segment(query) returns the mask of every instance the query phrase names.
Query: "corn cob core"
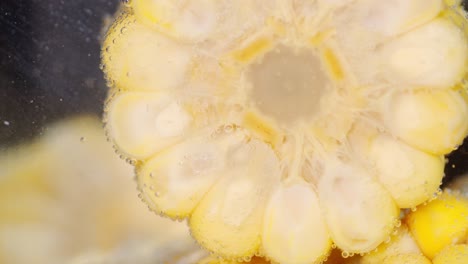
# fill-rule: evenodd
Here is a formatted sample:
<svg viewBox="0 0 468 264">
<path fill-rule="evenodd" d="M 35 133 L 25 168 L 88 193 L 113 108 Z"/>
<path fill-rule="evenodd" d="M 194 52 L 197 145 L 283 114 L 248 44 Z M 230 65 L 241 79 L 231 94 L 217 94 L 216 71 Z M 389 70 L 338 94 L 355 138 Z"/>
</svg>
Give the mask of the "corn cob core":
<svg viewBox="0 0 468 264">
<path fill-rule="evenodd" d="M 437 191 L 443 176 L 444 156 L 460 144 L 468 131 L 468 109 L 466 93 L 462 85 L 466 70 L 468 48 L 461 7 L 441 0 L 388 1 L 366 0 L 327 0 L 249 1 L 193 0 L 189 1 L 133 0 L 111 28 L 103 46 L 103 68 L 112 88 L 106 108 L 107 130 L 117 149 L 136 166 L 138 182 L 143 198 L 154 211 L 175 218 L 188 218 L 192 234 L 203 247 L 225 258 L 239 260 L 262 254 L 279 263 L 312 263 L 324 260 L 335 243 L 346 255 L 371 251 L 385 240 L 398 222 L 399 208 L 412 208 L 432 197 Z"/>
</svg>

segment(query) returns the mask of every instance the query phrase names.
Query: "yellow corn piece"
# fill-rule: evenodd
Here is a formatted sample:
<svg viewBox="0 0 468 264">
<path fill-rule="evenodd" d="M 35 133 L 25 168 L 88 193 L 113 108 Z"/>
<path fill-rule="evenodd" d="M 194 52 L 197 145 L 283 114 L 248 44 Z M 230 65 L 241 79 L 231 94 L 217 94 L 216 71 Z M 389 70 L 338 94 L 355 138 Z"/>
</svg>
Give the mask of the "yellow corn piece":
<svg viewBox="0 0 468 264">
<path fill-rule="evenodd" d="M 360 124 L 353 129 L 351 140 L 352 145 L 355 150 L 361 153 L 360 158 L 369 163 L 369 167 L 376 171 L 377 177 L 383 185 L 391 194 L 397 205 L 401 208 L 412 208 L 434 196 L 439 189 L 444 173 L 445 160 L 443 156 L 432 155 L 414 148 L 388 135 L 379 135 L 378 131 L 374 130 L 368 125 Z"/>
<path fill-rule="evenodd" d="M 444 91 L 429 93 L 421 91 L 409 94 L 398 94 L 388 99 L 383 108 L 383 117 L 387 126 L 392 133 L 410 145 L 414 147 L 432 154 L 439 155 L 443 155 L 449 153 L 458 147 L 462 142 L 468 130 L 468 121 L 466 117 L 468 114 L 468 105 L 464 95 L 464 91 Z"/>
<path fill-rule="evenodd" d="M 403 254 L 401 255 L 393 255 L 388 257 L 382 262 L 380 263 L 385 264 L 403 264 L 401 263 L 410 264 L 431 264 L 431 261 L 422 255 L 418 254 Z"/>
<path fill-rule="evenodd" d="M 463 243 L 465 240 L 468 229 L 468 199 L 445 191 L 441 196 L 425 205 L 418 207 L 416 211 L 411 213 L 406 220 L 411 233 L 424 254 L 428 257 L 432 259 L 445 247 L 449 245 Z"/>
<path fill-rule="evenodd" d="M 202 260 L 195 264 L 271 264 L 270 262 L 262 258 L 256 257 L 245 259 L 245 261 L 228 260 L 224 260 L 220 258 L 210 256 Z"/>
<path fill-rule="evenodd" d="M 364 256 L 360 259 L 360 263 L 365 264 L 378 264 L 382 263 L 389 257 L 395 255 L 420 255 L 421 253 L 419 248 L 414 239 L 405 225 L 402 225 L 398 230 L 396 235 L 392 236 L 390 242 L 381 245 L 374 251 Z"/>
<path fill-rule="evenodd" d="M 448 246 L 438 253 L 433 260 L 433 264 L 461 264 L 468 263 L 468 245 L 464 244 L 462 245 L 452 245 Z"/>
</svg>

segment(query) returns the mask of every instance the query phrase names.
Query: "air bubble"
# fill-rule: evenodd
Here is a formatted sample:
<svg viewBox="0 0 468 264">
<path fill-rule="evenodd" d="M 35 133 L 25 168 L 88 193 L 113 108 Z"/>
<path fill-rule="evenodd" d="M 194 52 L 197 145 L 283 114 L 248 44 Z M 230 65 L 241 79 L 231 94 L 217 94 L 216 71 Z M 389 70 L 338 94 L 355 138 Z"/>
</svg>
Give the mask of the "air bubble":
<svg viewBox="0 0 468 264">
<path fill-rule="evenodd" d="M 137 162 L 133 159 L 127 158 L 126 161 L 128 163 L 131 165 L 135 165 L 136 163 Z"/>
<path fill-rule="evenodd" d="M 131 0 L 121 0 L 121 3 L 126 6 L 130 6 L 131 4 Z"/>
<path fill-rule="evenodd" d="M 341 254 L 341 255 L 343 258 L 347 258 L 350 257 L 350 253 L 346 251 L 342 251 Z"/>
<path fill-rule="evenodd" d="M 245 256 L 247 257 L 243 257 L 242 260 L 245 262 L 250 262 L 252 258 L 249 256 Z"/>
<path fill-rule="evenodd" d="M 389 244 L 391 241 L 391 237 L 390 236 L 388 237 L 387 238 L 384 243 L 387 244 Z"/>
<path fill-rule="evenodd" d="M 224 132 L 227 133 L 231 133 L 234 129 L 235 128 L 231 125 L 226 125 L 224 128 Z"/>
</svg>

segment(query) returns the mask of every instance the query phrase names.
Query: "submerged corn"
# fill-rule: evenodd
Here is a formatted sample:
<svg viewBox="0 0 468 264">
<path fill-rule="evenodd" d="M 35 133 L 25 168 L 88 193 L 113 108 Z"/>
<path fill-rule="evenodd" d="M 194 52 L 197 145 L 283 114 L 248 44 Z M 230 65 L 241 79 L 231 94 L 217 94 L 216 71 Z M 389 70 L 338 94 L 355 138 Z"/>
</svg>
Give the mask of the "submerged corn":
<svg viewBox="0 0 468 264">
<path fill-rule="evenodd" d="M 398 222 L 399 208 L 412 208 L 428 200 L 437 192 L 443 176 L 445 155 L 457 148 L 468 132 L 468 98 L 462 82 L 466 74 L 468 51 L 463 12 L 457 3 L 439 0 L 389 1 L 365 0 L 286 0 L 261 1 L 193 0 L 186 1 L 152 0 L 132 0 L 110 30 L 103 46 L 103 67 L 112 88 L 106 108 L 106 122 L 109 135 L 119 152 L 136 165 L 138 184 L 143 198 L 154 211 L 173 218 L 188 218 L 192 234 L 202 246 L 225 259 L 240 260 L 263 254 L 274 262 L 297 264 L 322 262 L 335 244 L 347 255 L 372 251 L 388 238 Z"/>
<path fill-rule="evenodd" d="M 132 167 L 114 155 L 111 145 L 107 141 L 99 119 L 94 117 L 85 116 L 68 120 L 49 126 L 44 135 L 30 143 L 18 146 L 0 153 L 0 263 L 29 264 L 49 264 L 68 263 L 73 264 L 96 263 L 137 263 L 142 264 L 157 263 L 174 264 L 179 263 L 192 264 L 196 261 L 175 262 L 171 260 L 178 258 L 190 260 L 201 254 L 188 234 L 187 228 L 184 224 L 153 216 L 139 200 L 132 179 Z"/>
<path fill-rule="evenodd" d="M 408 216 L 406 221 L 415 240 L 418 244 L 424 254 L 428 257 L 432 259 L 443 249 L 448 245 L 454 244 L 465 243 L 468 232 L 468 199 L 461 196 L 445 192 L 442 196 L 426 205 L 419 208 Z"/>
<path fill-rule="evenodd" d="M 439 196 L 435 199 L 418 207 L 416 210 L 412 210 L 407 213 L 403 219 L 403 223 L 388 242 L 380 246 L 374 251 L 362 257 L 358 260 L 360 264 L 378 264 L 383 263 L 387 264 L 398 263 L 457 264 L 468 263 L 468 199 L 457 191 L 447 189 Z"/>
</svg>

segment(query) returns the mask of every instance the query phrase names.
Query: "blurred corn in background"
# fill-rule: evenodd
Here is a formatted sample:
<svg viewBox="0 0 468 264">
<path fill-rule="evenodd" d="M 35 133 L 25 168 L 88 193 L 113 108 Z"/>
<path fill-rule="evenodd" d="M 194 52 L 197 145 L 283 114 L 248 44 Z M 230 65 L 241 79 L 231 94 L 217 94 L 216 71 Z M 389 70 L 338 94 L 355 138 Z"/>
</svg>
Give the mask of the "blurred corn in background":
<svg viewBox="0 0 468 264">
<path fill-rule="evenodd" d="M 150 213 L 138 198 L 131 168 L 115 154 L 106 139 L 98 117 L 84 116 L 75 118 L 53 125 L 42 137 L 14 149 L 0 154 L 0 263 L 67 263 L 75 258 L 75 263 L 173 263 L 167 261 L 196 252 L 196 248 L 189 235 L 184 223 L 173 222 Z"/>
</svg>

